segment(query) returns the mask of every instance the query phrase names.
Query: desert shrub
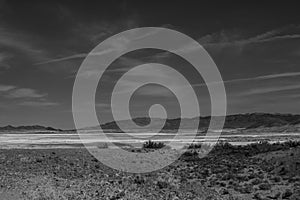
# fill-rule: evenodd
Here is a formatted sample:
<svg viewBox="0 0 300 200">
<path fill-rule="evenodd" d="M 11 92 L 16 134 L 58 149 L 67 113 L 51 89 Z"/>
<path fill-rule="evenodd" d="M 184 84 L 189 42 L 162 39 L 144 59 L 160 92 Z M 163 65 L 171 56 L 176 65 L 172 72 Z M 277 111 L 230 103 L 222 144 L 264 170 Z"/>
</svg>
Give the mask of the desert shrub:
<svg viewBox="0 0 300 200">
<path fill-rule="evenodd" d="M 183 156 L 188 156 L 186 157 L 194 156 L 198 156 L 198 152 L 196 151 L 185 151 L 183 154 Z"/>
<path fill-rule="evenodd" d="M 277 142 L 272 144 L 267 141 L 261 141 L 259 142 L 250 144 L 243 148 L 249 150 L 253 153 L 255 154 L 260 153 L 268 152 L 272 151 L 283 150 L 300 146 L 300 141 L 288 141 L 281 143 Z"/>
<path fill-rule="evenodd" d="M 145 183 L 145 178 L 141 176 L 136 176 L 134 179 L 134 183 L 140 185 Z"/>
<path fill-rule="evenodd" d="M 201 148 L 201 153 L 208 153 L 213 149 L 213 145 L 209 143 L 205 143 L 205 142 L 203 143 L 194 143 L 190 144 L 187 148 L 187 150 L 200 150 Z"/>
<path fill-rule="evenodd" d="M 226 153 L 224 152 L 229 153 L 230 153 L 234 151 L 235 147 L 231 144 L 227 142 L 221 141 L 219 142 L 213 146 L 212 151 L 210 152 L 215 153 L 219 152 Z"/>
<path fill-rule="evenodd" d="M 164 181 L 158 181 L 156 185 L 157 185 L 159 189 L 163 189 L 168 187 L 168 183 Z"/>
<path fill-rule="evenodd" d="M 252 143 L 244 146 L 240 145 L 239 146 L 235 146 L 226 141 L 220 141 L 216 144 L 213 146 L 208 145 L 210 144 L 200 143 L 193 143 L 186 148 L 189 150 L 193 150 L 207 148 L 205 149 L 211 150 L 211 153 L 228 153 L 226 154 L 234 153 L 238 153 L 243 154 L 246 156 L 251 156 L 256 154 L 269 152 L 274 151 L 283 150 L 300 146 L 300 141 L 294 141 L 292 140 L 284 142 L 271 143 L 265 140 L 262 140 L 255 143 Z"/>
<path fill-rule="evenodd" d="M 181 156 L 181 158 L 182 160 L 187 162 L 192 161 L 196 161 L 200 159 L 199 154 L 197 151 L 193 150 L 188 150 L 184 152 Z"/>
<path fill-rule="evenodd" d="M 203 149 L 211 154 L 232 154 L 232 153 L 236 154 L 241 154 L 247 156 L 252 156 L 260 153 L 264 153 L 273 151 L 284 150 L 297 147 L 300 147 L 300 141 L 294 141 L 292 140 L 284 142 L 271 143 L 265 140 L 262 140 L 257 142 L 245 145 L 241 145 L 235 146 L 226 141 L 219 141 L 217 144 L 213 145 L 205 143 L 193 143 L 188 146 L 187 149 L 191 152 L 195 151 L 199 149 Z M 274 169 L 272 167 L 269 169 L 265 169 L 270 171 Z M 186 156 L 190 156 L 188 155 L 192 153 L 187 153 Z M 202 154 L 199 151 L 200 155 Z"/>
<path fill-rule="evenodd" d="M 234 149 L 234 146 L 228 142 L 220 141 L 221 142 L 217 143 L 217 147 L 219 147 L 223 149 Z"/>
<path fill-rule="evenodd" d="M 290 140 L 284 143 L 284 145 L 288 147 L 295 147 L 300 146 L 300 141 L 294 141 Z"/>
<path fill-rule="evenodd" d="M 161 142 L 154 142 L 150 140 L 148 141 L 143 144 L 143 148 L 148 149 L 159 149 L 165 147 L 165 144 Z"/>
<path fill-rule="evenodd" d="M 271 151 L 278 150 L 276 147 L 276 145 L 273 145 L 271 144 L 267 141 L 258 141 L 260 142 L 250 144 L 249 146 L 251 149 L 251 151 L 258 153 L 262 153 Z"/>
<path fill-rule="evenodd" d="M 189 145 L 188 148 L 189 149 L 199 149 L 203 146 L 202 145 L 201 143 L 193 143 Z"/>
</svg>

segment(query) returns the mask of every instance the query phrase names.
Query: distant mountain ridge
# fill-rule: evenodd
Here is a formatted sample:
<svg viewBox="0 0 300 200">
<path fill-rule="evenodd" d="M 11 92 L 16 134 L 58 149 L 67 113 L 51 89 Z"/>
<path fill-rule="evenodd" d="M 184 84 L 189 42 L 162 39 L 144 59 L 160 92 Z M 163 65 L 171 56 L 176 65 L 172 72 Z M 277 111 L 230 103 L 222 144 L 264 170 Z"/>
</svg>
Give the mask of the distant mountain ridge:
<svg viewBox="0 0 300 200">
<path fill-rule="evenodd" d="M 223 129 L 240 129 L 244 132 L 258 131 L 263 132 L 300 132 L 300 114 L 285 114 L 253 113 L 248 113 L 246 114 L 238 114 L 230 115 L 226 116 L 226 117 Z M 167 119 L 161 132 L 169 132 L 176 131 L 180 127 L 187 130 L 193 128 L 194 123 L 197 118 L 185 118 Z M 15 126 L 7 125 L 9 126 L 0 127 L 0 131 L 5 132 L 21 131 L 48 132 L 59 132 L 64 131 L 70 133 L 74 132 L 76 130 L 64 130 L 58 129 L 51 127 L 47 127 L 38 125 L 26 126 Z M 119 127 L 115 121 L 113 121 L 101 125 L 102 129 L 108 132 L 123 132 Z M 199 130 L 201 132 L 205 132 L 209 125 L 211 119 L 210 115 L 205 117 L 200 117 Z M 141 126 L 145 126 L 150 123 L 150 118 L 144 117 L 140 117 L 132 119 L 137 125 Z M 122 127 L 129 128 L 126 130 L 131 130 L 129 124 L 129 120 L 123 120 L 117 122 L 122 124 Z M 151 120 L 151 122 L 155 124 L 161 124 L 162 119 L 156 118 Z M 89 127 L 85 130 L 92 129 L 96 129 L 100 127 Z M 217 121 L 221 118 L 220 117 L 216 117 Z"/>
<path fill-rule="evenodd" d="M 252 130 L 259 129 L 257 130 L 266 129 L 277 128 L 281 127 L 280 131 L 293 131 L 300 130 L 300 115 L 286 114 L 280 114 L 258 113 L 249 113 L 245 114 L 240 114 L 230 115 L 226 116 L 226 117 L 223 129 L 239 129 Z M 171 130 L 177 130 L 180 124 L 183 129 L 188 129 L 193 127 L 193 121 L 198 119 L 196 118 L 184 118 L 182 119 L 179 118 L 175 119 L 167 119 L 163 128 L 164 131 Z M 211 119 L 210 115 L 206 117 L 200 117 L 199 130 L 204 130 L 208 128 Z M 115 121 L 107 123 L 101 125 L 102 130 L 103 129 L 117 130 L 121 131 Z M 132 119 L 137 125 L 144 126 L 150 123 L 150 118 L 144 117 Z M 123 127 L 127 125 L 129 120 L 122 120 L 117 123 L 122 123 Z M 163 119 L 152 119 L 154 124 L 156 123 L 159 124 L 159 120 Z M 215 117 L 217 121 L 219 120 L 217 119 L 221 117 Z"/>
<path fill-rule="evenodd" d="M 0 131 L 63 131 L 60 129 L 56 129 L 52 127 L 47 127 L 38 125 L 24 126 L 16 126 L 6 125 L 8 126 L 0 127 Z"/>
</svg>

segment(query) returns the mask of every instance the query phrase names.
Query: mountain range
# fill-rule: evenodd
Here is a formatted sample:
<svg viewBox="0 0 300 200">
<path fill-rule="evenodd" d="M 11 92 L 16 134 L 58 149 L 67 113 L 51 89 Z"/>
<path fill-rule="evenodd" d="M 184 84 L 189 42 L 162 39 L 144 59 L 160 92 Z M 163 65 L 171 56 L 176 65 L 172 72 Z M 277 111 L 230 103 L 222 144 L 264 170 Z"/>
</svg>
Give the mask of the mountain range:
<svg viewBox="0 0 300 200">
<path fill-rule="evenodd" d="M 300 115 L 286 114 L 252 113 L 245 114 L 240 114 L 230 115 L 226 116 L 224 125 L 223 129 L 239 129 L 248 132 L 255 131 L 294 132 L 300 131 Z M 167 119 L 164 125 L 162 132 L 166 132 L 178 129 L 179 125 L 181 125 L 181 128 L 187 130 L 192 128 L 194 123 L 193 123 L 197 118 L 178 118 L 174 119 Z M 205 132 L 209 125 L 211 119 L 210 115 L 206 117 L 199 117 L 199 131 Z M 101 128 L 105 130 L 116 130 L 121 131 L 115 121 L 101 125 Z M 132 119 L 137 125 L 144 126 L 148 125 L 150 122 L 150 118 L 143 117 Z M 124 127 L 128 126 L 128 129 L 130 129 L 129 125 L 128 120 L 124 120 L 118 122 Z M 160 124 L 163 119 L 159 119 L 151 119 L 151 123 L 156 124 Z M 215 117 L 216 121 L 220 120 L 220 117 Z"/>
<path fill-rule="evenodd" d="M 264 132 L 300 132 L 300 115 L 289 114 L 285 114 L 253 113 L 248 113 L 246 114 L 240 114 L 230 115 L 226 116 L 224 125 L 224 129 L 238 129 L 243 130 L 243 132 L 259 131 Z M 175 119 L 167 119 L 165 123 L 161 132 L 169 132 L 176 131 L 181 124 L 181 128 L 187 130 L 192 128 L 195 120 L 198 118 L 177 118 Z M 65 130 L 57 129 L 52 127 L 48 127 L 36 125 L 30 126 L 15 126 L 7 125 L 9 126 L 0 127 L 0 131 L 11 132 L 20 131 L 20 132 L 24 131 L 25 132 L 29 131 L 38 132 L 56 132 L 67 131 Z M 115 121 L 100 125 L 102 129 L 108 132 L 123 132 L 119 127 Z M 210 115 L 206 117 L 199 117 L 200 121 L 199 126 L 199 131 L 205 132 L 209 125 L 211 119 Z M 134 118 L 133 120 L 137 125 L 142 126 L 147 126 L 150 122 L 150 118 L 144 117 Z M 118 121 L 123 127 L 130 129 L 129 120 L 121 120 L 123 121 Z M 151 124 L 161 124 L 162 119 L 156 118 L 151 120 Z M 98 127 L 89 127 L 88 129 L 95 129 Z M 138 130 L 143 130 L 142 128 Z M 218 120 L 218 117 L 215 118 Z"/>
<path fill-rule="evenodd" d="M 47 127 L 38 125 L 22 126 L 14 126 L 9 125 L 1 127 L 0 126 L 0 131 L 26 131 L 43 132 L 53 132 L 62 131 L 64 130 L 54 128 L 52 127 Z"/>
</svg>

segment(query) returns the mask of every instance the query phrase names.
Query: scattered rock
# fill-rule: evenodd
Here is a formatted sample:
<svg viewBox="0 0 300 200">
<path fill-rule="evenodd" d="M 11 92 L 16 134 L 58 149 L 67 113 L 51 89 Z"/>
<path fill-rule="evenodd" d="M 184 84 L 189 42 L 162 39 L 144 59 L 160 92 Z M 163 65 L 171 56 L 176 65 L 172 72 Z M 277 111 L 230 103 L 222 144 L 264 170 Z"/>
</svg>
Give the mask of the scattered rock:
<svg viewBox="0 0 300 200">
<path fill-rule="evenodd" d="M 221 188 L 219 192 L 220 194 L 224 195 L 229 194 L 229 191 L 225 188 Z"/>
<path fill-rule="evenodd" d="M 271 185 L 268 183 L 262 183 L 258 186 L 260 190 L 270 190 L 271 189 Z"/>
<path fill-rule="evenodd" d="M 282 198 L 285 199 L 286 199 L 293 195 L 292 191 L 290 189 L 286 189 L 284 193 L 282 194 Z"/>
<path fill-rule="evenodd" d="M 252 180 L 251 183 L 253 185 L 257 185 L 263 182 L 262 181 L 262 180 L 258 178 L 256 178 Z"/>
<path fill-rule="evenodd" d="M 279 191 L 277 194 L 276 192 L 276 194 L 272 196 L 272 195 L 267 196 L 268 198 L 273 199 L 279 199 L 279 198 L 281 194 Z"/>
<path fill-rule="evenodd" d="M 264 200 L 264 197 L 259 193 L 255 193 L 253 196 L 254 199 L 259 200 Z"/>
</svg>

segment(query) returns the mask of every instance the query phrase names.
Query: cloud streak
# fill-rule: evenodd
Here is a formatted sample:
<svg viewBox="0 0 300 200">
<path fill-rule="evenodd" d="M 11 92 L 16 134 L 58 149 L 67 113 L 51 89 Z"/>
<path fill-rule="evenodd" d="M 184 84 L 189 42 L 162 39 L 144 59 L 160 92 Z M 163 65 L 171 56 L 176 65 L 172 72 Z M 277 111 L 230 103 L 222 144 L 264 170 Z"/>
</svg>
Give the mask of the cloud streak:
<svg viewBox="0 0 300 200">
<path fill-rule="evenodd" d="M 240 95 L 244 96 L 253 95 L 264 94 L 266 93 L 277 92 L 289 90 L 293 90 L 300 89 L 300 84 L 296 85 L 281 86 L 275 87 L 267 87 L 254 89 L 248 90 L 250 91 L 240 93 Z"/>
<path fill-rule="evenodd" d="M 19 32 L 17 33 L 14 31 L 0 27 L 0 45 L 9 49 L 13 49 L 23 53 L 27 55 L 36 60 L 44 59 L 48 59 L 45 55 L 46 53 L 41 49 L 36 47 L 31 43 L 27 41 L 34 41 L 37 39 L 34 39 L 32 35 L 29 35 L 24 33 L 20 34 Z"/>
<path fill-rule="evenodd" d="M 300 72 L 289 72 L 285 73 L 274 74 L 259 76 L 255 77 L 247 78 L 236 79 L 224 81 L 224 83 L 230 83 L 246 81 L 261 80 L 265 80 L 279 78 L 285 78 L 297 76 L 300 76 Z"/>
<path fill-rule="evenodd" d="M 11 67 L 7 64 L 7 60 L 9 60 L 12 56 L 6 53 L 0 53 L 0 69 L 8 69 Z"/>
<path fill-rule="evenodd" d="M 239 45 L 243 45 L 255 43 L 260 43 L 269 42 L 288 39 L 300 39 L 300 33 L 295 33 L 285 34 L 292 26 L 287 26 L 281 28 L 275 29 L 252 37 L 244 38 L 238 31 L 234 32 L 222 30 L 221 32 L 214 33 L 206 35 L 198 39 L 198 42 L 205 47 L 216 46 Z M 79 53 L 72 55 L 68 56 L 54 59 L 47 60 L 43 62 L 39 62 L 34 65 L 41 65 L 65 61 L 81 58 L 85 58 L 89 53 Z M 189 51 L 189 50 L 193 51 L 195 49 L 189 49 L 189 46 L 184 46 L 183 49 L 174 50 L 174 52 L 179 51 Z M 170 53 L 161 53 L 156 56 L 159 57 L 168 57 Z M 296 28 L 300 28 L 300 26 L 295 26 Z M 148 34 L 154 34 L 153 32 Z M 118 43 L 114 44 L 117 45 Z M 124 47 L 124 45 L 121 46 Z"/>
<path fill-rule="evenodd" d="M 9 93 L 5 95 L 5 97 L 14 99 L 19 98 L 41 98 L 47 96 L 47 94 L 43 94 L 39 93 L 35 90 L 30 88 L 16 88 L 18 89 L 13 89 L 8 92 Z"/>
<path fill-rule="evenodd" d="M 20 88 L 16 86 L 10 85 L 0 85 L 0 97 L 11 100 L 15 100 L 16 101 L 14 105 L 25 106 L 39 107 L 48 106 L 55 106 L 60 105 L 56 102 L 54 102 L 48 101 L 45 97 L 48 95 L 45 93 L 41 93 L 31 88 Z"/>
<path fill-rule="evenodd" d="M 154 86 L 148 86 L 146 87 L 145 87 L 141 89 L 137 92 L 138 95 L 149 96 L 154 96 L 158 97 L 156 96 L 165 97 L 171 97 L 175 95 L 172 92 L 165 88 Z"/>
<path fill-rule="evenodd" d="M 15 88 L 17 87 L 10 85 L 0 85 L 0 92 L 6 92 Z"/>
<path fill-rule="evenodd" d="M 55 106 L 59 105 L 59 104 L 55 102 L 41 101 L 23 101 L 25 102 L 21 102 L 17 104 L 21 106 L 25 106 L 36 107 Z"/>
<path fill-rule="evenodd" d="M 238 31 L 228 31 L 222 30 L 222 31 L 206 35 L 198 39 L 198 42 L 204 46 L 215 46 L 220 45 L 218 46 L 235 45 L 243 45 L 255 43 L 259 43 L 270 42 L 279 40 L 292 39 L 296 39 L 300 38 L 300 31 L 297 29 L 300 29 L 300 26 L 289 25 L 291 26 L 287 26 L 265 32 L 255 36 L 249 37 L 245 37 Z M 291 28 L 291 30 L 295 29 L 298 31 L 290 31 Z"/>
<path fill-rule="evenodd" d="M 215 82 L 207 83 L 195 84 L 192 86 L 197 87 L 202 87 L 206 86 L 210 84 L 224 84 L 237 83 L 247 81 L 264 80 L 274 79 L 279 78 L 287 78 L 291 77 L 300 76 L 300 72 L 289 72 L 285 73 L 282 73 L 266 75 L 253 77 L 248 78 L 244 78 L 228 80 L 221 82 Z"/>
<path fill-rule="evenodd" d="M 47 60 L 47 61 L 35 63 L 35 65 L 42 65 L 52 63 L 65 61 L 70 60 L 81 58 L 85 58 L 88 54 L 84 53 L 78 53 L 80 54 L 75 54 L 73 55 L 60 58 Z"/>
</svg>

